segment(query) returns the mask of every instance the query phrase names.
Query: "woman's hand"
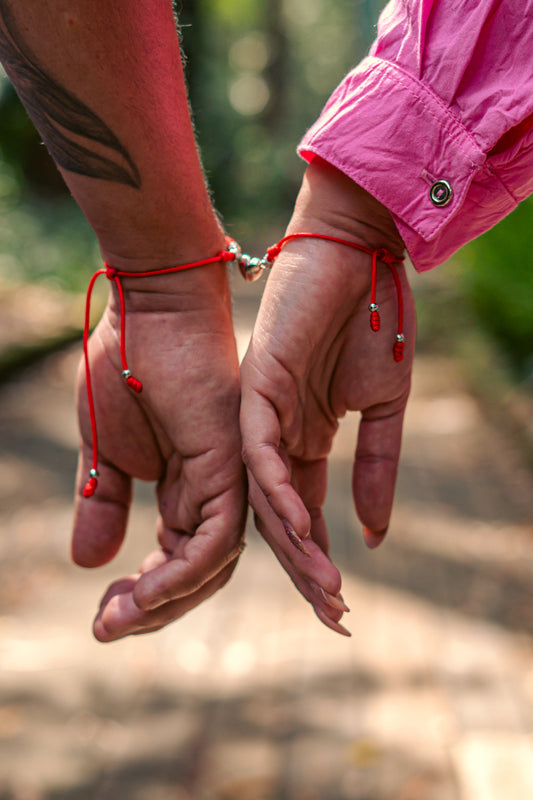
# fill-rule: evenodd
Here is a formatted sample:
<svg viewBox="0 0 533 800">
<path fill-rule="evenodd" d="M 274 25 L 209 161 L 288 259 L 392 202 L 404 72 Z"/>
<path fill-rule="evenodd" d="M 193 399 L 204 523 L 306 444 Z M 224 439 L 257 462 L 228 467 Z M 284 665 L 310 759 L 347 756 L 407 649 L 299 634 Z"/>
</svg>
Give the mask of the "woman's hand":
<svg viewBox="0 0 533 800">
<path fill-rule="evenodd" d="M 294 582 L 326 625 L 341 633 L 347 633 L 339 623 L 343 610 L 340 575 L 328 557 L 328 534 L 322 510 L 326 495 L 327 460 L 340 419 L 348 410 L 360 410 L 362 414 L 353 471 L 353 497 L 368 546 L 375 547 L 382 541 L 389 524 L 400 449 L 403 417 L 409 391 L 415 335 L 415 309 L 403 267 L 398 266 L 404 302 L 405 358 L 399 363 L 394 360 L 392 351 L 397 330 L 397 297 L 392 274 L 386 265 L 378 264 L 377 298 L 381 317 L 381 331 L 373 332 L 368 321 L 372 258 L 345 245 L 309 238 L 289 242 L 276 260 L 268 280 L 250 344 L 241 369 L 242 390 L 241 423 L 244 455 L 257 526 Z M 318 158 L 308 167 L 287 233 L 310 232 L 348 239 L 371 249 L 384 247 L 401 257 L 404 246 L 386 209 L 344 175 Z M 303 542 L 300 549 L 294 545 L 294 533 Z"/>
</svg>

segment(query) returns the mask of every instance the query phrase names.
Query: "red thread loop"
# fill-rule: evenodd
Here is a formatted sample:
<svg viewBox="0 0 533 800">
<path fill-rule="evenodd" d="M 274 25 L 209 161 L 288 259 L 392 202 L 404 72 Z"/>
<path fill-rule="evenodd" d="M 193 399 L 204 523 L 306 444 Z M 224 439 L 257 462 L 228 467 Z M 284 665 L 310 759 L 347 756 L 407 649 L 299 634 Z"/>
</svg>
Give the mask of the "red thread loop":
<svg viewBox="0 0 533 800">
<path fill-rule="evenodd" d="M 88 347 L 90 328 L 90 306 L 93 288 L 96 280 L 100 275 L 104 275 L 115 284 L 118 293 L 120 313 L 120 354 L 123 371 L 123 376 L 130 389 L 136 393 L 142 393 L 143 383 L 132 375 L 128 367 L 126 353 L 126 319 L 124 293 L 121 281 L 122 277 L 128 277 L 138 278 L 162 275 L 211 264 L 235 260 L 235 254 L 229 250 L 229 239 L 227 249 L 210 258 L 175 266 L 141 272 L 136 272 L 120 270 L 106 263 L 103 268 L 94 273 L 88 285 L 85 310 L 83 341 L 87 395 L 92 439 L 92 465 L 89 478 L 82 491 L 84 498 L 93 497 L 98 484 L 98 441 L 95 408 L 91 377 Z"/>
<path fill-rule="evenodd" d="M 393 349 L 394 360 L 398 362 L 404 360 L 405 338 L 403 331 L 403 297 L 401 283 L 395 264 L 404 262 L 404 258 L 397 256 L 385 248 L 370 249 L 351 241 L 328 235 L 302 232 L 287 235 L 276 244 L 267 249 L 267 259 L 273 262 L 287 242 L 303 238 L 315 238 L 334 242 L 348 246 L 370 255 L 372 259 L 372 266 L 370 300 L 369 308 L 370 314 L 370 326 L 372 331 L 376 332 L 380 330 L 381 322 L 378 305 L 376 301 L 377 285 L 377 262 L 380 261 L 388 266 L 394 279 L 397 297 L 398 311 L 398 323 L 396 339 Z"/>
</svg>

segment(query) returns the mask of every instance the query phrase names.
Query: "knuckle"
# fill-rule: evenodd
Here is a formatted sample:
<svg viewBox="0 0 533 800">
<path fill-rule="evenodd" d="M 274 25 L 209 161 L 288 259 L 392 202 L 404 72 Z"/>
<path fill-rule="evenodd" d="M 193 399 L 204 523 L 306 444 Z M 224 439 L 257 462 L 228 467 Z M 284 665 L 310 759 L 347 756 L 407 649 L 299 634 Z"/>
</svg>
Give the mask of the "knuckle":
<svg viewBox="0 0 533 800">
<path fill-rule="evenodd" d="M 256 449 L 247 443 L 244 443 L 241 450 L 241 457 L 243 462 L 245 466 L 252 469 L 255 462 L 256 456 Z"/>
</svg>

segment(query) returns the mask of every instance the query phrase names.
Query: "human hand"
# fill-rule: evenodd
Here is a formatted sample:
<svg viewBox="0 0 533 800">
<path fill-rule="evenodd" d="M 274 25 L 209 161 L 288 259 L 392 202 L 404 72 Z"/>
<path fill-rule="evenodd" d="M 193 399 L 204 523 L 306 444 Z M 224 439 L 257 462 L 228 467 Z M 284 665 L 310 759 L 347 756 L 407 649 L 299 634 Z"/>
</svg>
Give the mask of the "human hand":
<svg viewBox="0 0 533 800">
<path fill-rule="evenodd" d="M 178 618 L 222 587 L 230 578 L 241 549 L 246 513 L 245 478 L 242 464 L 238 414 L 240 387 L 226 267 L 220 263 L 161 278 L 123 279 L 127 308 L 127 354 L 133 374 L 143 381 L 143 393 L 135 395 L 123 380 L 119 352 L 118 332 L 120 325 L 116 299 L 112 291 L 108 306 L 89 342 L 90 361 L 98 427 L 100 478 L 95 496 L 86 499 L 82 493 L 92 464 L 91 433 L 83 363 L 78 376 L 78 410 L 81 439 L 72 545 L 73 560 L 84 567 L 95 567 L 112 560 L 124 539 L 132 493 L 132 478 L 157 482 L 159 548 L 147 556 L 137 573 L 118 580 L 107 589 L 94 623 L 95 638 L 106 641 L 155 630 Z"/>
<path fill-rule="evenodd" d="M 328 558 L 329 540 L 322 509 L 326 496 L 327 460 L 340 419 L 349 409 L 362 411 L 352 479 L 353 498 L 368 547 L 376 547 L 384 539 L 391 512 L 400 449 L 403 418 L 409 392 L 415 335 L 415 308 L 403 267 L 397 265 L 404 301 L 405 356 L 399 364 L 393 357 L 397 320 L 397 299 L 392 275 L 386 265 L 378 263 L 377 297 L 381 316 L 381 330 L 373 333 L 369 324 L 371 257 L 344 245 L 307 238 L 289 242 L 276 260 L 269 276 L 250 344 L 241 368 L 242 395 L 241 422 L 244 459 L 248 469 L 250 502 L 254 509 L 258 528 L 303 596 L 310 602 L 319 618 L 334 631 L 347 633 L 339 621 L 343 612 L 340 574 Z M 388 211 L 346 176 L 318 158 L 309 164 L 287 233 L 309 232 L 349 239 L 371 249 L 384 247 L 400 256 L 404 247 Z M 293 532 L 300 538 L 307 555 L 292 544 Z"/>
</svg>

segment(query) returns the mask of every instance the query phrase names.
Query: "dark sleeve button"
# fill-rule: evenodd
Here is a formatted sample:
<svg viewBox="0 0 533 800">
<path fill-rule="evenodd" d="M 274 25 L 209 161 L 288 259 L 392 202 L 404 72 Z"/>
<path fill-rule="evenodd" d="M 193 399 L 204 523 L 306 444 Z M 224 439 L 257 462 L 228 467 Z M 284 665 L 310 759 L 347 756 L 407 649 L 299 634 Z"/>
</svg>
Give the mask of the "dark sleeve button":
<svg viewBox="0 0 533 800">
<path fill-rule="evenodd" d="M 445 180 L 438 180 L 431 186 L 430 193 L 430 199 L 433 204 L 440 207 L 447 205 L 450 201 L 452 196 L 452 189 L 450 184 Z"/>
</svg>

